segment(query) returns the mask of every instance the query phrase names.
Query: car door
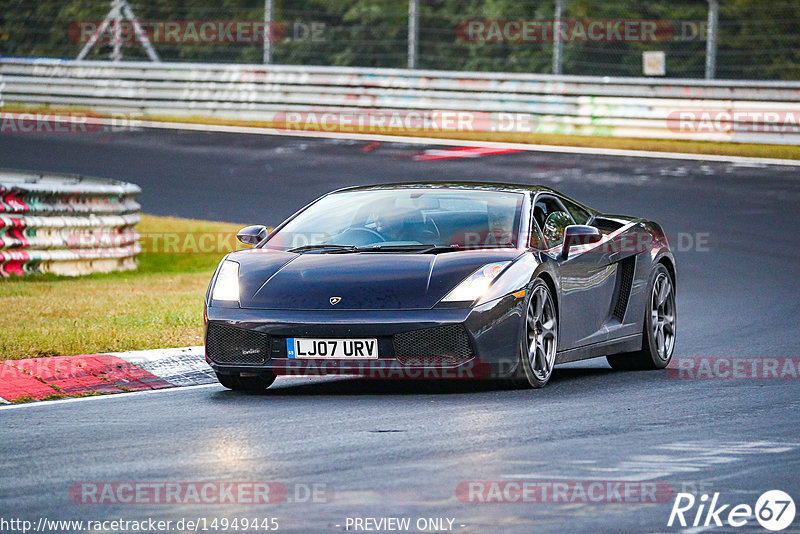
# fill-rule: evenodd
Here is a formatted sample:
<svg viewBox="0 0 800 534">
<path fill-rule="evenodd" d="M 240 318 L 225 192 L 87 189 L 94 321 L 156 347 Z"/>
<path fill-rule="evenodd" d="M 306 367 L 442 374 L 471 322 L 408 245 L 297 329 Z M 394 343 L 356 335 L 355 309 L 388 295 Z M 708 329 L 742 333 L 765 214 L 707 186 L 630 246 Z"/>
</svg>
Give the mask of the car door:
<svg viewBox="0 0 800 534">
<path fill-rule="evenodd" d="M 556 270 L 559 278 L 560 293 L 558 297 L 560 316 L 560 331 L 559 350 L 565 350 L 604 341 L 608 334 L 606 325 L 614 296 L 616 281 L 616 267 L 612 262 L 606 249 L 602 243 L 585 246 L 572 246 L 566 259 L 561 254 L 566 226 L 578 223 L 565 203 L 573 208 L 577 206 L 554 195 L 540 193 L 534 201 L 534 218 L 541 231 L 546 252 L 558 265 Z M 581 223 L 589 222 L 583 219 Z"/>
</svg>

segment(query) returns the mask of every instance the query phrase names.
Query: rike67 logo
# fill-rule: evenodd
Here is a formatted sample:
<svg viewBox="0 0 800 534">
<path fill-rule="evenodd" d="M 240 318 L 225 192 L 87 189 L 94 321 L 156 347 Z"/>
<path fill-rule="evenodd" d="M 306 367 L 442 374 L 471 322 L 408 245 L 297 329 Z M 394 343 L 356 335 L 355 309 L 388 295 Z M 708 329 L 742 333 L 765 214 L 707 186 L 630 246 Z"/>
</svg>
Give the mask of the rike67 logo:
<svg viewBox="0 0 800 534">
<path fill-rule="evenodd" d="M 672 508 L 667 526 L 694 527 L 741 527 L 747 525 L 754 517 L 764 529 L 771 531 L 781 531 L 791 525 L 795 518 L 796 511 L 794 502 L 791 496 L 781 490 L 771 490 L 762 494 L 757 500 L 754 507 L 745 503 L 734 505 L 720 503 L 720 493 L 714 493 L 709 500 L 709 494 L 704 494 L 697 498 L 692 493 L 678 493 Z"/>
</svg>

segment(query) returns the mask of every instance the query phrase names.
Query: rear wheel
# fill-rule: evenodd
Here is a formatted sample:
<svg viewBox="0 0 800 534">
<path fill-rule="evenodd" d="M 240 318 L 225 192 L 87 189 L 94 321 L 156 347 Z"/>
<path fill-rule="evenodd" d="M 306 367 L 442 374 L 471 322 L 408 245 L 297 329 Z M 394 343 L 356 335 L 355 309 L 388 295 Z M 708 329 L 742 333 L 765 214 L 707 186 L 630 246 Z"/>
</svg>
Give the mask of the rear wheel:
<svg viewBox="0 0 800 534">
<path fill-rule="evenodd" d="M 676 310 L 674 282 L 669 272 L 663 264 L 659 263 L 653 271 L 649 286 L 648 298 L 644 321 L 643 340 L 642 347 L 639 351 L 608 356 L 607 360 L 613 369 L 638 369 L 642 370 L 662 369 L 666 367 L 671 359 L 673 353 L 676 336 Z"/>
<path fill-rule="evenodd" d="M 262 391 L 266 389 L 275 381 L 276 377 L 273 373 L 263 375 L 242 377 L 242 376 L 216 373 L 218 379 L 221 385 L 229 389 L 239 391 Z"/>
<path fill-rule="evenodd" d="M 537 278 L 529 289 L 529 297 L 526 314 L 526 319 L 521 346 L 520 366 L 521 370 L 518 374 L 518 385 L 535 388 L 541 388 L 549 381 L 555 362 L 557 347 L 558 328 L 555 304 L 549 288 L 543 280 Z"/>
</svg>

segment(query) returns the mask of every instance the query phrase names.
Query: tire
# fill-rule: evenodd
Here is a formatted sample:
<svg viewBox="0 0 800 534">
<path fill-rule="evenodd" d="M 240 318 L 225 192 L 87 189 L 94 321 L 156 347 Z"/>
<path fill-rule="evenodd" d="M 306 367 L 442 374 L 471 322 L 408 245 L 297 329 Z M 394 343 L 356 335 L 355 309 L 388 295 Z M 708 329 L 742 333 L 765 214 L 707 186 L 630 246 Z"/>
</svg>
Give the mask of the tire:
<svg viewBox="0 0 800 534">
<path fill-rule="evenodd" d="M 258 392 L 266 390 L 275 380 L 276 376 L 272 373 L 256 376 L 241 377 L 243 376 L 216 373 L 219 382 L 226 388 L 236 391 L 245 391 Z"/>
<path fill-rule="evenodd" d="M 550 290 L 546 283 L 540 279 L 536 279 L 529 287 L 525 318 L 520 341 L 520 360 L 517 375 L 513 380 L 517 387 L 536 388 L 541 388 L 545 386 L 551 377 L 556 358 L 558 334 L 558 318 L 554 299 Z"/>
<path fill-rule="evenodd" d="M 647 306 L 645 311 L 642 348 L 638 351 L 607 356 L 607 360 L 612 368 L 622 370 L 645 370 L 664 369 L 669 363 L 673 354 L 676 336 L 676 319 L 675 284 L 669 272 L 663 264 L 658 263 L 651 274 L 648 286 Z"/>
</svg>

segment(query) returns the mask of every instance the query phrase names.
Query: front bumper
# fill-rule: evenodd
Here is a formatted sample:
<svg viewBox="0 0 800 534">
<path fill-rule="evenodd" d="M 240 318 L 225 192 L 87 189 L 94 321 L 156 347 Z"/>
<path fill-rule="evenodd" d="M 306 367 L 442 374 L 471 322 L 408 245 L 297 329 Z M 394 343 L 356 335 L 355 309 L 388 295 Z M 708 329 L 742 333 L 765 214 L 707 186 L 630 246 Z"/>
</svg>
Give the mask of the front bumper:
<svg viewBox="0 0 800 534">
<path fill-rule="evenodd" d="M 351 374 L 377 378 L 498 378 L 513 375 L 519 362 L 520 334 L 524 319 L 524 299 L 508 296 L 474 308 L 395 311 L 369 310 L 269 310 L 207 307 L 206 360 L 217 373 L 254 375 L 265 373 L 303 376 Z M 343 339 L 374 338 L 378 340 L 378 359 L 367 360 L 297 359 L 287 357 L 286 338 L 312 338 Z"/>
</svg>

